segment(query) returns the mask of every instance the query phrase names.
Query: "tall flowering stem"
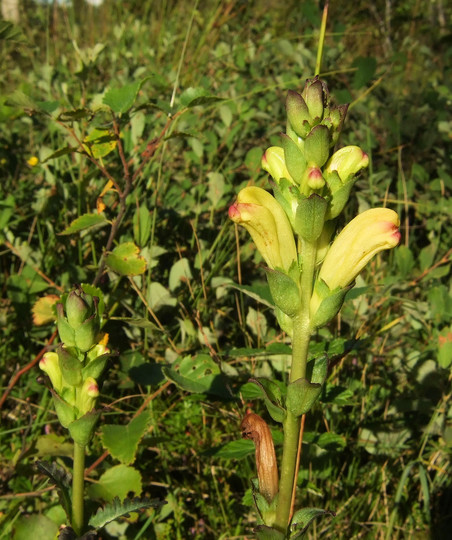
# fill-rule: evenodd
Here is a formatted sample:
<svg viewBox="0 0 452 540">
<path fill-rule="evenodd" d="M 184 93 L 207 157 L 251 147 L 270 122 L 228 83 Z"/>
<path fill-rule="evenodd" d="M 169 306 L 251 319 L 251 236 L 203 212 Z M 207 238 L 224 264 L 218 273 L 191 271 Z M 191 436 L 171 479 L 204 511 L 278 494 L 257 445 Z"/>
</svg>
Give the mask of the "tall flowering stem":
<svg viewBox="0 0 452 540">
<path fill-rule="evenodd" d="M 336 218 L 346 205 L 357 174 L 368 165 L 368 156 L 356 145 L 334 151 L 348 106 L 330 106 L 328 88 L 317 76 L 307 81 L 301 94 L 289 90 L 286 102 L 287 118 L 286 133 L 281 136 L 281 146 L 270 147 L 263 156 L 262 166 L 272 177 L 273 195 L 258 187 L 248 187 L 239 192 L 237 200 L 229 209 L 229 218 L 246 228 L 267 265 L 266 272 L 278 322 L 292 340 L 292 359 L 287 385 L 283 391 L 275 390 L 274 382 L 262 379 L 251 380 L 259 386 L 272 419 L 283 424 L 284 436 L 278 492 L 269 500 L 268 489 L 260 485 L 254 498 L 263 524 L 257 529 L 258 538 L 273 529 L 276 538 L 288 538 L 297 529 L 297 511 L 291 519 L 291 506 L 297 479 L 297 458 L 300 448 L 299 436 L 302 416 L 310 410 L 319 396 L 327 374 L 327 360 L 323 357 L 313 360 L 312 369 L 307 370 L 309 344 L 313 333 L 333 319 L 341 307 L 346 293 L 353 286 L 355 278 L 376 253 L 396 246 L 400 240 L 398 214 L 386 208 L 369 209 L 353 219 L 331 244 Z M 260 456 L 258 468 L 264 467 Z"/>
</svg>

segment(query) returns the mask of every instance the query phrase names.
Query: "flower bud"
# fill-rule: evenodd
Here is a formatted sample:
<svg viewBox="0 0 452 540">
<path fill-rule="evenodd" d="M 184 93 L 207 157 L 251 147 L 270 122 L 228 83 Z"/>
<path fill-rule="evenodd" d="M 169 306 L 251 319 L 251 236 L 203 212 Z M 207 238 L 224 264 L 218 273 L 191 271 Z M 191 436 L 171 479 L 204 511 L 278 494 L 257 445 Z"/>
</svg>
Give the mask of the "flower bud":
<svg viewBox="0 0 452 540">
<path fill-rule="evenodd" d="M 77 289 L 70 292 L 66 301 L 66 315 L 68 323 L 75 331 L 81 324 L 93 314 L 93 297 L 84 293 L 82 289 Z"/>
<path fill-rule="evenodd" d="M 253 441 L 255 445 L 255 450 L 256 462 L 259 485 L 259 491 L 265 498 L 270 503 L 278 492 L 278 472 L 276 458 L 272 436 L 269 427 L 261 417 L 253 413 L 246 415 L 241 424 L 242 437 Z"/>
<path fill-rule="evenodd" d="M 57 321 L 58 329 L 61 341 L 68 347 L 76 347 L 83 352 L 87 352 L 96 342 L 97 335 L 100 328 L 100 319 L 98 311 L 99 298 L 84 292 L 80 287 L 68 294 L 66 301 L 65 310 L 62 303 L 58 303 L 56 307 L 57 311 Z"/>
<path fill-rule="evenodd" d="M 57 353 L 53 352 L 48 352 L 44 354 L 42 359 L 39 363 L 40 369 L 44 371 L 49 377 L 53 387 L 56 392 L 60 392 L 62 388 L 62 374 L 61 369 L 59 363 L 59 358 Z"/>
<path fill-rule="evenodd" d="M 311 117 L 306 103 L 301 95 L 296 92 L 289 90 L 286 99 L 286 110 L 288 119 L 292 128 L 299 137 L 305 138 L 310 130 L 310 125 Z"/>
<path fill-rule="evenodd" d="M 259 187 L 247 187 L 240 191 L 237 197 L 237 201 L 229 208 L 229 216 L 232 221 L 241 225 L 247 229 L 261 254 L 269 267 L 273 269 L 278 268 L 288 272 L 294 261 L 297 261 L 297 254 L 293 232 L 287 217 L 281 206 L 271 194 Z"/>
<path fill-rule="evenodd" d="M 329 174 L 336 170 L 342 183 L 346 183 L 362 169 L 368 166 L 369 162 L 368 155 L 357 146 L 346 146 L 335 152 L 326 165 L 326 173 Z"/>
<path fill-rule="evenodd" d="M 324 179 L 321 171 L 319 167 L 315 166 L 311 166 L 307 168 L 305 173 L 306 177 L 306 183 L 310 190 L 317 191 L 323 188 L 325 184 L 325 180 Z"/>
<path fill-rule="evenodd" d="M 315 125 L 319 123 L 323 116 L 325 100 L 324 89 L 322 82 L 317 76 L 313 80 L 308 79 L 303 90 L 302 95 L 307 106 L 313 122 L 311 120 L 311 125 Z"/>
<path fill-rule="evenodd" d="M 95 406 L 96 400 L 99 395 L 99 390 L 98 385 L 95 379 L 89 376 L 83 383 L 78 401 L 79 416 L 81 416 L 92 410 Z"/>
<path fill-rule="evenodd" d="M 280 147 L 274 146 L 267 149 L 263 156 L 262 161 L 262 168 L 271 175 L 277 183 L 281 178 L 285 178 L 295 185 L 295 182 L 291 176 L 287 168 L 284 155 L 284 149 Z"/>
</svg>

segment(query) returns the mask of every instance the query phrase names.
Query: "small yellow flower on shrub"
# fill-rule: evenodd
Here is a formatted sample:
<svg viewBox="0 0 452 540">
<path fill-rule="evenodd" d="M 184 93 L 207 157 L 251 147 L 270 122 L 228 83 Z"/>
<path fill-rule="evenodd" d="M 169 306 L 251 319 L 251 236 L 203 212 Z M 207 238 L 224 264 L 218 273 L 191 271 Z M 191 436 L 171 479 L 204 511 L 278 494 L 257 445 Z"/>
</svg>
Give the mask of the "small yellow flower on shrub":
<svg viewBox="0 0 452 540">
<path fill-rule="evenodd" d="M 27 163 L 30 167 L 34 167 L 39 163 L 39 159 L 35 156 L 31 156 L 27 161 Z"/>
</svg>

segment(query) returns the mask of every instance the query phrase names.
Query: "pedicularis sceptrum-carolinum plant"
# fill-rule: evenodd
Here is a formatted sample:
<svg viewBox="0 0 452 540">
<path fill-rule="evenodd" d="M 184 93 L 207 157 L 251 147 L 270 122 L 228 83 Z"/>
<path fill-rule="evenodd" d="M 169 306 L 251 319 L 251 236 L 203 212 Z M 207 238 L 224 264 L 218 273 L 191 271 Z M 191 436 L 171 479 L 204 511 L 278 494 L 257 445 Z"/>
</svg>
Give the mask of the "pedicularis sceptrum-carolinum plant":
<svg viewBox="0 0 452 540">
<path fill-rule="evenodd" d="M 374 255 L 383 250 L 395 247 L 400 242 L 399 216 L 389 208 L 373 208 L 363 212 L 350 221 L 334 239 L 335 222 L 347 203 L 357 173 L 368 165 L 368 157 L 358 146 L 348 146 L 334 151 L 348 106 L 332 107 L 326 83 L 318 77 L 307 81 L 301 94 L 289 90 L 286 101 L 287 120 L 286 133 L 281 135 L 281 146 L 270 147 L 263 156 L 262 167 L 273 177 L 270 181 L 273 195 L 259 187 L 249 186 L 240 191 L 235 202 L 229 209 L 229 218 L 247 229 L 266 264 L 265 270 L 275 307 L 276 317 L 282 329 L 290 336 L 292 344 L 292 360 L 288 384 L 284 388 L 270 380 L 259 378 L 252 381 L 258 385 L 272 420 L 283 424 L 284 438 L 279 477 L 270 429 L 260 417 L 252 413 L 246 416 L 242 423 L 243 436 L 255 442 L 258 479 L 255 484 L 254 497 L 261 524 L 256 529 L 258 539 L 301 538 L 313 518 L 326 512 L 315 508 L 293 509 L 300 447 L 300 430 L 302 417 L 309 411 L 319 396 L 327 375 L 328 361 L 325 355 L 307 363 L 309 341 L 317 330 L 331 321 L 340 310 L 346 294 L 353 286 L 355 278 Z"/>
</svg>

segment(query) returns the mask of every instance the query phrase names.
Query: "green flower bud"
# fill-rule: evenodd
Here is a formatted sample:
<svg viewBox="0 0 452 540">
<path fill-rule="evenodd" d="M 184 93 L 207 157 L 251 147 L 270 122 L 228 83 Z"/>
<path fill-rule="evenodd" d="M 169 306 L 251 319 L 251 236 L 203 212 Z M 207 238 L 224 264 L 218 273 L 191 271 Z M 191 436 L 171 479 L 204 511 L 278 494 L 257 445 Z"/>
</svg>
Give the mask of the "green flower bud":
<svg viewBox="0 0 452 540">
<path fill-rule="evenodd" d="M 66 301 L 66 313 L 68 324 L 75 330 L 88 318 L 94 313 L 94 306 L 93 297 L 84 293 L 82 289 L 77 289 L 70 292 Z"/>
<path fill-rule="evenodd" d="M 62 303 L 56 303 L 57 319 L 57 326 L 60 339 L 63 343 L 70 347 L 75 346 L 75 340 L 74 331 L 66 319 L 64 315 L 64 308 Z"/>
<path fill-rule="evenodd" d="M 307 106 L 311 117 L 312 118 L 311 125 L 315 125 L 319 123 L 323 116 L 324 108 L 328 95 L 326 85 L 325 87 L 326 93 L 324 93 L 324 86 L 321 80 L 316 76 L 313 80 L 308 79 L 303 90 L 302 95 Z"/>
<path fill-rule="evenodd" d="M 288 120 L 292 128 L 298 136 L 305 138 L 310 130 L 311 117 L 307 106 L 302 96 L 296 92 L 289 90 L 286 99 L 286 108 Z"/>
</svg>

